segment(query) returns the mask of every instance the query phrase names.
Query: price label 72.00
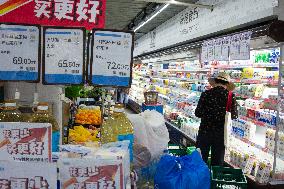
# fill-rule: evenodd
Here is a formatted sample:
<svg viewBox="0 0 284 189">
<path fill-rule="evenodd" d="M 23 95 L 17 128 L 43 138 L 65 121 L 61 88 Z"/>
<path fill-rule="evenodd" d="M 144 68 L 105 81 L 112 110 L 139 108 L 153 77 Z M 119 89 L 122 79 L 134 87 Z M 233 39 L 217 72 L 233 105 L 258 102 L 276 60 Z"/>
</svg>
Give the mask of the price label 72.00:
<svg viewBox="0 0 284 189">
<path fill-rule="evenodd" d="M 133 33 L 112 31 L 100 30 L 94 30 L 93 35 L 92 60 L 92 66 L 91 70 L 92 74 L 92 83 L 97 85 L 106 86 L 112 86 L 125 87 L 130 86 L 131 80 L 131 71 L 133 51 Z"/>
</svg>

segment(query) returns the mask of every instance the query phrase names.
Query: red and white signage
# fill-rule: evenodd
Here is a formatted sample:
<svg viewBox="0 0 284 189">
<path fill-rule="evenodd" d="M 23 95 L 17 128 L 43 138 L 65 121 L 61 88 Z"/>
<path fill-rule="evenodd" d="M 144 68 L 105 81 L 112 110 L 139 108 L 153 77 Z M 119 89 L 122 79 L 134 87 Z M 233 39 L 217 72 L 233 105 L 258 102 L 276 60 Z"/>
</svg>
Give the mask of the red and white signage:
<svg viewBox="0 0 284 189">
<path fill-rule="evenodd" d="M 0 0 L 0 23 L 6 23 L 35 24 L 46 26 L 53 26 L 84 27 L 89 30 L 96 28 L 104 28 L 106 4 L 106 0 Z"/>
<path fill-rule="evenodd" d="M 122 166 L 122 161 L 118 160 L 102 160 L 89 158 L 81 159 L 71 158 L 73 159 L 67 159 L 61 158 L 58 163 L 60 176 L 59 176 L 61 183 L 61 188 L 64 189 L 84 188 L 101 189 L 114 189 L 123 188 L 123 180 L 124 176 Z"/>
<path fill-rule="evenodd" d="M 2 122 L 4 123 L 0 123 L 0 160 L 16 161 L 35 162 L 51 162 L 52 153 L 51 146 L 51 140 L 52 128 L 51 124 L 45 123 L 8 123 Z"/>
<path fill-rule="evenodd" d="M 34 163 L 18 162 L 14 162 L 0 161 L 0 188 L 3 189 L 57 189 L 57 168 L 55 163 Z"/>
</svg>

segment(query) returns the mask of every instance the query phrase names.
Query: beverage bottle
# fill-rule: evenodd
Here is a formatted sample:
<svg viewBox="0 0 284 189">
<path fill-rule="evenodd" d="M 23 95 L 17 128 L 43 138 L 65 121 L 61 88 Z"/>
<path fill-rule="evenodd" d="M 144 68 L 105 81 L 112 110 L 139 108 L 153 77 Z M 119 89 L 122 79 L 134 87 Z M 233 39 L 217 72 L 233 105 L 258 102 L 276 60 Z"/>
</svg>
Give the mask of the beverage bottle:
<svg viewBox="0 0 284 189">
<path fill-rule="evenodd" d="M 132 161 L 133 155 L 132 150 L 134 139 L 134 131 L 133 127 L 131 123 L 124 112 L 124 105 L 122 104 L 116 104 L 114 108 L 114 111 L 110 118 L 102 124 L 101 133 L 101 141 L 103 144 L 106 143 L 118 141 L 129 140 L 130 142 L 129 150 L 130 152 L 130 158 Z"/>
<path fill-rule="evenodd" d="M 59 146 L 58 148 L 60 137 L 60 131 L 59 126 L 56 120 L 49 112 L 49 108 L 48 103 L 45 103 L 41 102 L 43 103 L 38 103 L 37 108 L 37 110 L 33 109 L 34 114 L 31 117 L 29 121 L 29 122 L 36 123 L 50 123 L 52 126 L 52 151 L 54 152 L 58 152 L 59 150 Z"/>
<path fill-rule="evenodd" d="M 21 122 L 23 121 L 23 117 L 21 113 L 18 109 L 16 102 L 17 101 L 12 100 L 8 100 L 4 102 L 4 107 L 1 107 L 1 111 L 2 110 L 0 114 L 0 122 Z"/>
</svg>

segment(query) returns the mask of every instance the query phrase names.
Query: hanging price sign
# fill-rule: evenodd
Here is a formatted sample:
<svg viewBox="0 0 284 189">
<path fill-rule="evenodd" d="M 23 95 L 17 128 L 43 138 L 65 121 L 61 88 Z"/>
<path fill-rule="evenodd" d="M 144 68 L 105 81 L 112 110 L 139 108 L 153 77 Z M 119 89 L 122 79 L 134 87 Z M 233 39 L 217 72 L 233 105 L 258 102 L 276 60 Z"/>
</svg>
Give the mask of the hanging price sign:
<svg viewBox="0 0 284 189">
<path fill-rule="evenodd" d="M 224 37 L 222 40 L 222 44 L 221 51 L 222 55 L 221 56 L 221 61 L 228 61 L 229 59 L 229 54 L 230 38 L 228 37 Z"/>
<path fill-rule="evenodd" d="M 133 41 L 134 34 L 131 32 L 124 32 L 101 30 L 93 30 L 92 60 L 91 77 L 91 82 L 96 85 L 107 86 L 115 86 L 126 87 L 131 85 L 131 77 L 133 54 L 133 50 L 134 46 Z"/>
<path fill-rule="evenodd" d="M 240 56 L 240 34 L 235 34 L 237 35 L 233 35 L 231 38 L 230 43 L 230 60 L 239 60 Z"/>
<path fill-rule="evenodd" d="M 51 162 L 51 131 L 52 133 L 51 125 L 46 123 L 14 123 L 4 122 L 0 124 L 0 160 L 11 161 L 39 162 Z"/>
<path fill-rule="evenodd" d="M 240 51 L 239 60 L 249 60 L 250 58 L 250 44 L 251 36 L 252 32 L 245 32 L 240 35 Z"/>
<path fill-rule="evenodd" d="M 85 29 L 67 28 L 44 28 L 44 45 L 43 76 L 43 80 L 44 84 L 82 84 L 84 80 L 84 76 L 85 46 Z"/>
<path fill-rule="evenodd" d="M 7 188 L 8 189 L 35 189 L 57 189 L 57 168 L 55 163 L 36 163 L 18 162 L 0 161 L 0 188 L 3 189 Z"/>
<path fill-rule="evenodd" d="M 0 24 L 0 34 L 1 38 L 0 45 L 0 60 L 1 64 L 0 69 L 0 80 L 9 81 L 39 81 L 39 72 L 40 50 L 40 28 L 36 26 L 14 25 Z"/>
</svg>

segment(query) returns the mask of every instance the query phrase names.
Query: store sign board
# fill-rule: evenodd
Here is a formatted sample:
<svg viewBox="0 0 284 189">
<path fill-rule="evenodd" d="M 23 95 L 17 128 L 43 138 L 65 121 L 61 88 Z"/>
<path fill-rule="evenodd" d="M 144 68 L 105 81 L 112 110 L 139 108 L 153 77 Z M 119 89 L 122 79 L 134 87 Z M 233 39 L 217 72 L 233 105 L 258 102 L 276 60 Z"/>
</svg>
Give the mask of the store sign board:
<svg viewBox="0 0 284 189">
<path fill-rule="evenodd" d="M 134 40 L 134 33 L 130 32 L 110 31 L 106 30 L 94 30 L 93 33 L 92 58 L 92 66 L 91 70 L 92 72 L 91 76 L 92 76 L 91 80 L 92 84 L 104 86 L 111 86 L 126 87 L 131 85 L 131 76 L 133 56 Z"/>
<path fill-rule="evenodd" d="M 57 189 L 57 169 L 56 164 L 52 163 L 34 163 L 20 162 L 16 162 L 0 161 L 0 188 L 3 189 L 7 188 L 8 189 L 15 189 L 24 188 L 22 189 L 30 188 L 34 188 L 41 189 L 39 188 Z"/>
<path fill-rule="evenodd" d="M 0 34 L 1 38 L 0 47 L 0 60 L 1 64 L 0 69 L 0 80 L 9 81 L 33 81 L 35 82 L 39 80 L 39 76 L 40 48 L 40 28 L 36 26 L 12 25 L 0 24 Z"/>
<path fill-rule="evenodd" d="M 104 28 L 105 22 L 106 0 L 0 0 L 0 22 L 5 23 L 35 24 L 46 26 L 61 26 L 84 27 L 89 30 L 96 28 Z"/>
<path fill-rule="evenodd" d="M 43 57 L 44 55 L 43 66 L 43 80 L 44 84 L 82 84 L 84 80 L 85 54 L 85 29 L 67 28 L 44 28 L 44 50 Z"/>
<path fill-rule="evenodd" d="M 245 24 L 261 20 L 262 19 L 273 16 L 275 14 L 274 9 L 277 5 L 276 0 L 256 0 L 252 1 L 244 0 L 200 0 L 199 3 L 206 4 L 215 4 L 213 11 L 205 9 L 189 7 L 174 17 L 155 29 L 155 38 L 160 40 L 155 40 L 155 46 L 151 45 L 151 35 L 147 34 L 143 36 L 136 41 L 137 44 L 134 51 L 134 56 L 136 56 L 180 43 L 191 40 L 194 40 L 212 34 L 232 28 L 237 28 Z"/>
<path fill-rule="evenodd" d="M 123 181 L 124 175 L 122 167 L 122 160 L 109 160 L 105 159 L 103 160 L 89 158 L 81 159 L 72 158 L 72 159 L 63 158 L 58 161 L 59 171 L 59 176 L 61 183 L 61 189 L 88 188 L 102 189 L 107 188 L 123 188 Z"/>
<path fill-rule="evenodd" d="M 2 122 L 0 125 L 0 160 L 33 162 L 51 162 L 51 140 L 52 128 L 50 124 L 44 123 L 16 123 Z"/>
</svg>

